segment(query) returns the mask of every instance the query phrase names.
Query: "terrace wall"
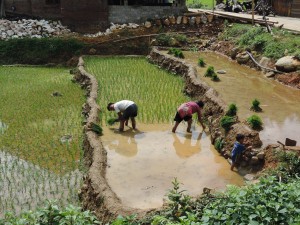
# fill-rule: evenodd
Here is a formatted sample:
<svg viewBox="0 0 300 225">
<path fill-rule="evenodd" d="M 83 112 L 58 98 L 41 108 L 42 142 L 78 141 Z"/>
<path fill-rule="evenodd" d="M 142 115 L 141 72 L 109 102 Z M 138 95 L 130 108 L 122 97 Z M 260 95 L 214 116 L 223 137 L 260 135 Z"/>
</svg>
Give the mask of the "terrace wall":
<svg viewBox="0 0 300 225">
<path fill-rule="evenodd" d="M 220 121 L 226 112 L 228 107 L 215 90 L 207 85 L 206 83 L 197 78 L 197 73 L 194 67 L 183 60 L 161 52 L 154 47 L 148 57 L 149 61 L 173 73 L 175 73 L 183 77 L 185 81 L 185 93 L 192 97 L 203 100 L 205 104 L 203 115 L 208 122 L 209 131 L 211 136 L 211 141 L 213 145 L 217 138 L 221 138 L 224 142 L 224 147 L 220 152 L 225 158 L 229 158 L 232 147 L 237 133 L 241 133 L 245 135 L 245 145 L 251 145 L 255 148 L 261 147 L 262 143 L 259 137 L 259 133 L 251 129 L 236 118 L 236 122 L 226 134 L 224 129 L 220 127 Z M 244 162 L 244 168 L 249 166 L 253 169 L 260 169 L 264 161 L 259 161 L 253 165 L 251 158 L 246 162 Z M 253 151 L 250 155 L 254 158 L 258 153 L 258 151 Z"/>
<path fill-rule="evenodd" d="M 103 146 L 100 137 L 90 129 L 92 124 L 98 124 L 100 108 L 96 102 L 98 95 L 98 82 L 94 77 L 85 71 L 84 66 L 84 61 L 80 57 L 78 65 L 78 72 L 75 74 L 74 79 L 81 84 L 82 88 L 86 89 L 87 100 L 83 107 L 82 114 L 87 118 L 83 129 L 84 135 L 83 145 L 84 151 L 84 158 L 85 164 L 88 169 L 88 171 L 84 179 L 84 183 L 79 194 L 84 209 L 94 211 L 98 219 L 104 224 L 119 215 L 128 215 L 137 214 L 142 217 L 147 211 L 129 208 L 122 205 L 121 201 L 111 189 L 107 182 L 105 177 L 107 164 L 107 158 L 106 151 Z"/>
</svg>

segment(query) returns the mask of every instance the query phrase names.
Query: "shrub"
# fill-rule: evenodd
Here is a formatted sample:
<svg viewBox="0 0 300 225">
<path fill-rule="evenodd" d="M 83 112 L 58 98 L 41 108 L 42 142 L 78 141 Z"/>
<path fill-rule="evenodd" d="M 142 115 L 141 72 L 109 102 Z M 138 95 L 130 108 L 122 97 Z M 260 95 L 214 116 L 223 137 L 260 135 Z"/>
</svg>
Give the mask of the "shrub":
<svg viewBox="0 0 300 225">
<path fill-rule="evenodd" d="M 163 34 L 159 34 L 156 38 L 157 41 L 159 45 L 165 46 L 169 46 L 169 44 L 171 41 L 171 36 L 169 35 Z"/>
<path fill-rule="evenodd" d="M 228 110 L 226 113 L 227 116 L 235 116 L 237 112 L 238 108 L 237 108 L 236 104 L 233 103 L 229 105 Z"/>
<path fill-rule="evenodd" d="M 240 36 L 238 43 L 242 46 L 247 46 L 245 47 L 251 46 L 256 37 L 265 32 L 264 28 L 260 27 L 251 28 L 246 31 L 248 32 L 246 32 Z"/>
<path fill-rule="evenodd" d="M 261 119 L 260 117 L 256 115 L 254 115 L 250 116 L 248 119 L 247 117 L 247 121 L 252 128 L 255 129 L 260 129 L 262 128 L 262 124 L 263 124 Z"/>
<path fill-rule="evenodd" d="M 223 147 L 223 143 L 224 145 L 222 138 L 220 138 L 220 137 L 216 139 L 214 145 L 215 148 L 219 153 Z"/>
<path fill-rule="evenodd" d="M 229 131 L 229 130 L 232 124 L 233 125 L 235 122 L 235 118 L 230 116 L 226 116 L 226 115 L 222 117 L 220 121 L 220 124 L 222 128 L 224 128 L 225 131 Z"/>
<path fill-rule="evenodd" d="M 260 107 L 260 101 L 256 99 L 255 98 L 252 102 L 252 105 L 250 109 L 256 112 L 261 112 L 262 110 Z"/>
<path fill-rule="evenodd" d="M 278 59 L 284 56 L 284 53 L 287 48 L 287 44 L 285 43 L 281 43 L 277 41 L 271 41 L 273 42 L 269 42 L 269 43 L 264 49 L 264 55 L 267 57 L 274 59 Z"/>
<path fill-rule="evenodd" d="M 215 75 L 214 67 L 213 66 L 209 66 L 205 74 L 203 75 L 206 77 L 212 77 L 213 75 L 214 73 Z"/>
<path fill-rule="evenodd" d="M 198 61 L 198 65 L 201 67 L 205 67 L 205 64 L 207 63 L 205 63 L 203 58 L 199 58 Z"/>
</svg>

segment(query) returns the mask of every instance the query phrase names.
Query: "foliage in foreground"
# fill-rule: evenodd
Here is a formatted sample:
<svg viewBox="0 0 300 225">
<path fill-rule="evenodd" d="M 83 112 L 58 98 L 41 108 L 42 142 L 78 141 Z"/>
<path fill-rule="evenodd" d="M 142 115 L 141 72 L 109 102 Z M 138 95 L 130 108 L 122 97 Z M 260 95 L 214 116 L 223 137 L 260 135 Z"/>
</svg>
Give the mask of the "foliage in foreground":
<svg viewBox="0 0 300 225">
<path fill-rule="evenodd" d="M 292 33 L 284 30 L 274 29 L 272 30 L 275 35 L 272 35 L 266 31 L 266 29 L 262 27 L 252 27 L 251 25 L 239 24 L 235 24 L 231 27 L 227 27 L 222 35 L 222 39 L 228 40 L 232 41 L 238 45 L 243 48 L 249 48 L 253 50 L 257 51 L 261 53 L 265 56 L 270 58 L 277 59 L 284 56 L 286 51 L 290 55 L 300 57 L 300 39 L 299 35 L 292 34 Z"/>
<path fill-rule="evenodd" d="M 4 219 L 0 219 L 0 224 L 11 225 L 38 225 L 36 224 L 43 225 L 92 225 L 101 224 L 93 214 L 89 211 L 84 211 L 79 207 L 74 206 L 70 205 L 62 209 L 57 206 L 53 201 L 48 201 L 45 207 L 41 208 L 34 212 L 30 211 L 23 213 L 17 217 L 11 213 L 7 213 Z"/>
</svg>

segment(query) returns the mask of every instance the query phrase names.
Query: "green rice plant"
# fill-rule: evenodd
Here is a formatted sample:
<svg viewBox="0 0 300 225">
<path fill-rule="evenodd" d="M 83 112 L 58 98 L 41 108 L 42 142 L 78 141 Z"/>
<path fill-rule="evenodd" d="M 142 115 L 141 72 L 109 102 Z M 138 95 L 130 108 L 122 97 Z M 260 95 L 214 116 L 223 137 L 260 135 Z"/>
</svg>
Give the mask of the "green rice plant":
<svg viewBox="0 0 300 225">
<path fill-rule="evenodd" d="M 117 121 L 118 123 L 118 119 L 114 118 L 108 118 L 106 122 L 107 122 L 107 124 L 111 126 L 115 124 Z"/>
<path fill-rule="evenodd" d="M 254 115 L 251 116 L 247 118 L 247 122 L 248 122 L 251 128 L 258 130 L 262 129 L 262 125 L 263 123 L 260 117 L 259 116 L 254 114 Z"/>
<path fill-rule="evenodd" d="M 184 56 L 181 50 L 176 48 L 170 48 L 168 52 L 168 54 L 171 54 L 178 58 L 184 58 Z"/>
<path fill-rule="evenodd" d="M 205 67 L 206 63 L 205 63 L 203 58 L 199 58 L 198 61 L 198 65 L 201 67 Z"/>
<path fill-rule="evenodd" d="M 171 122 L 178 106 L 189 99 L 187 96 L 182 95 L 182 91 L 183 85 L 181 77 L 175 76 L 148 63 L 144 57 L 89 57 L 84 58 L 87 71 L 95 76 L 98 81 L 100 93 L 98 103 L 101 107 L 106 107 L 109 102 L 116 102 L 125 99 L 133 100 L 138 106 L 138 110 L 137 122 L 150 123 L 164 123 Z M 104 123 L 110 118 L 116 117 L 116 113 L 111 111 L 105 110 L 103 113 L 103 119 Z"/>
<path fill-rule="evenodd" d="M 214 73 L 213 75 L 212 73 L 211 80 L 214 81 L 220 81 L 220 79 L 216 73 Z"/>
<path fill-rule="evenodd" d="M 260 107 L 260 101 L 256 99 L 255 98 L 252 102 L 252 105 L 250 109 L 256 112 L 261 112 L 262 110 Z"/>
<path fill-rule="evenodd" d="M 230 116 L 225 115 L 225 116 L 222 117 L 220 121 L 220 124 L 221 126 L 226 132 L 230 130 L 231 126 L 235 123 L 235 118 Z"/>
<path fill-rule="evenodd" d="M 211 77 L 215 74 L 216 74 L 213 66 L 209 66 L 206 71 L 204 75 L 206 77 Z"/>
<path fill-rule="evenodd" d="M 220 137 L 216 139 L 214 145 L 215 149 L 219 152 L 222 150 L 224 143 L 222 139 L 222 137 L 221 139 Z"/>
<path fill-rule="evenodd" d="M 237 108 L 236 104 L 232 103 L 228 106 L 228 109 L 226 113 L 227 116 L 236 116 L 238 108 Z"/>
</svg>

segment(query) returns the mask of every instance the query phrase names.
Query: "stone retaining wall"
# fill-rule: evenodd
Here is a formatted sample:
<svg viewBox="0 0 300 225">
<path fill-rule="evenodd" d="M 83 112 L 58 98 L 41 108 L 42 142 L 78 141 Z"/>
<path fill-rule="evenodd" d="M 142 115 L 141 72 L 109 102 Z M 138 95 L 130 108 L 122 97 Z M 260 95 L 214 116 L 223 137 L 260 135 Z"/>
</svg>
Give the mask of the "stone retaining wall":
<svg viewBox="0 0 300 225">
<path fill-rule="evenodd" d="M 245 135 L 245 145 L 251 145 L 255 148 L 261 147 L 262 143 L 259 137 L 259 133 L 251 129 L 246 125 L 239 121 L 237 117 L 235 117 L 236 122 L 227 133 L 220 125 L 220 121 L 227 111 L 227 106 L 223 100 L 218 95 L 216 91 L 198 78 L 196 70 L 193 66 L 187 63 L 183 60 L 161 52 L 154 47 L 148 57 L 149 61 L 173 73 L 175 73 L 183 77 L 185 81 L 185 93 L 194 98 L 203 100 L 205 104 L 203 115 L 208 125 L 212 144 L 214 144 L 217 138 L 223 141 L 223 148 L 219 151 L 225 158 L 229 158 L 231 154 L 231 150 L 237 133 L 241 133 Z M 247 167 L 253 169 L 259 169 L 263 163 L 263 157 L 256 158 L 260 151 L 253 149 L 252 151 L 248 152 L 244 161 L 242 161 L 242 166 L 246 168 Z"/>
<path fill-rule="evenodd" d="M 84 179 L 84 183 L 80 191 L 79 196 L 84 209 L 94 211 L 98 219 L 105 223 L 118 216 L 119 215 L 127 215 L 136 214 L 143 215 L 147 212 L 141 210 L 124 207 L 121 202 L 121 201 L 111 189 L 106 180 L 107 154 L 102 144 L 101 139 L 97 134 L 90 129 L 92 124 L 98 124 L 99 120 L 99 115 L 100 109 L 96 102 L 98 95 L 98 84 L 96 79 L 85 71 L 84 66 L 84 61 L 80 57 L 78 65 L 78 71 L 74 77 L 75 80 L 81 84 L 82 88 L 87 89 L 87 101 L 83 106 L 83 110 L 82 112 L 86 119 L 83 132 L 84 132 L 84 139 L 83 143 L 84 153 L 84 161 L 88 171 Z"/>
</svg>

